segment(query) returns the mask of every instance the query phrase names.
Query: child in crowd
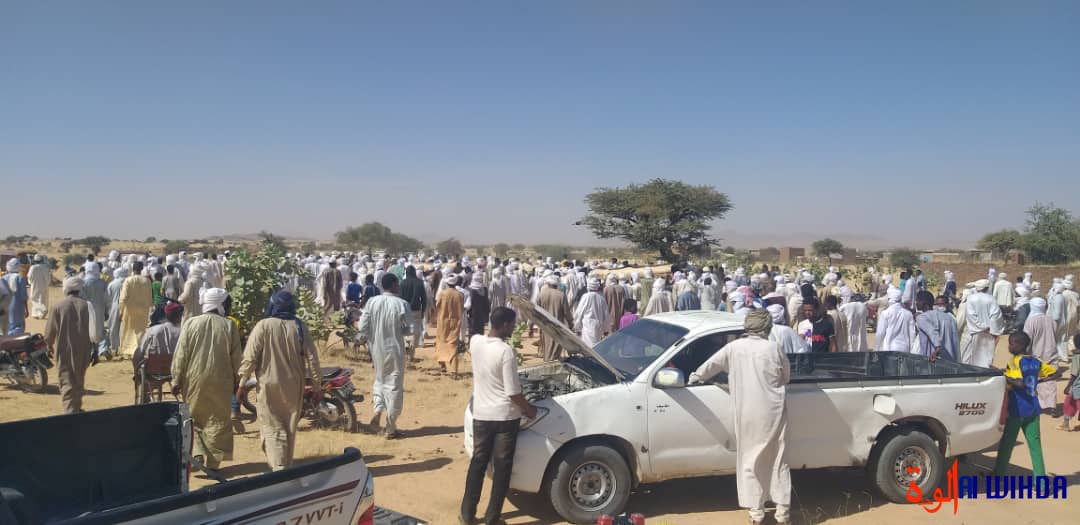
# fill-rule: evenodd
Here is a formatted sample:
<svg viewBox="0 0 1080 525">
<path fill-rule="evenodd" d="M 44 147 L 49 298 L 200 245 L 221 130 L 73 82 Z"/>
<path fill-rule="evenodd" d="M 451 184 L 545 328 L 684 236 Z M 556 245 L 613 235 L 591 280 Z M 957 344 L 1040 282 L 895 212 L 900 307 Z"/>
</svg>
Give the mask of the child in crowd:
<svg viewBox="0 0 1080 525">
<path fill-rule="evenodd" d="M 1030 354 L 1031 338 L 1023 331 L 1011 333 L 1008 340 L 1008 349 L 1011 355 L 1004 373 L 1007 381 L 1008 395 L 1008 415 L 1003 435 L 999 445 L 994 471 L 995 476 L 1005 475 L 1019 431 L 1023 430 L 1031 458 L 1033 474 L 1037 476 L 1046 476 L 1042 452 L 1039 422 L 1041 410 L 1036 392 L 1037 383 L 1046 381 L 1057 380 L 1065 370 L 1045 363 Z"/>
<path fill-rule="evenodd" d="M 624 312 L 625 312 L 619 321 L 619 329 L 622 329 L 639 319 L 637 312 L 637 302 L 634 300 L 629 298 L 624 300 Z"/>
</svg>

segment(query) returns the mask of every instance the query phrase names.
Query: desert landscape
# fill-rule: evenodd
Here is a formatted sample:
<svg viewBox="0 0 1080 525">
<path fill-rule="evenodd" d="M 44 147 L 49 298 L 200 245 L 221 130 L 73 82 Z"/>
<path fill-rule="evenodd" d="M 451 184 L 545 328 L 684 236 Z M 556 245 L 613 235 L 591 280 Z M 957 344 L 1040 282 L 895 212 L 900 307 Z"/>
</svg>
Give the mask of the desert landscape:
<svg viewBox="0 0 1080 525">
<path fill-rule="evenodd" d="M 462 443 L 463 413 L 471 393 L 470 379 L 454 380 L 439 372 L 433 358 L 432 338 L 417 355 L 424 360 L 406 377 L 405 407 L 400 423 L 405 438 L 389 441 L 376 436 L 303 428 L 296 443 L 299 461 L 339 454 L 346 446 L 360 449 L 376 481 L 376 500 L 379 505 L 438 524 L 455 524 L 468 462 Z M 797 524 L 838 523 L 900 524 L 930 520 L 943 523 L 968 523 L 997 522 L 1005 512 L 1015 523 L 1076 523 L 1075 510 L 1066 500 L 960 500 L 956 515 L 948 504 L 933 515 L 918 506 L 893 504 L 878 495 L 859 470 L 823 470 L 793 472 L 792 517 Z M 746 522 L 745 511 L 738 508 L 734 476 L 680 480 L 637 488 L 628 510 L 646 515 L 650 524 L 704 525 Z M 131 361 L 102 361 L 87 373 L 86 411 L 130 404 L 134 395 Z M 1043 447 L 1049 473 L 1068 476 L 1071 491 L 1080 477 L 1080 433 L 1066 433 L 1056 429 L 1060 419 L 1042 418 Z M 53 369 L 50 375 L 50 386 L 45 394 L 24 393 L 12 387 L 0 386 L 0 422 L 61 414 L 62 410 Z M 256 422 L 244 420 L 244 431 L 235 437 L 234 460 L 224 464 L 223 473 L 231 479 L 269 471 L 260 447 Z M 503 514 L 509 524 L 562 523 L 543 496 L 514 493 L 508 502 Z M 321 352 L 324 366 L 344 366 L 354 368 L 357 390 L 370 400 L 371 364 L 347 356 L 338 343 Z M 993 462 L 993 451 L 970 456 L 959 465 L 960 475 L 986 475 Z M 1030 460 L 1025 446 L 1019 443 L 1012 457 L 1014 475 L 1029 475 Z M 535 337 L 525 343 L 526 363 L 537 362 Z M 371 406 L 366 402 L 356 405 L 362 421 L 371 415 Z M 44 321 L 29 319 L 28 332 L 43 332 Z M 193 489 L 213 482 L 195 473 L 191 479 Z M 1003 363 L 1006 352 L 1003 340 L 997 351 L 997 364 Z M 60 298 L 60 288 L 52 288 L 49 295 L 54 302 Z"/>
</svg>

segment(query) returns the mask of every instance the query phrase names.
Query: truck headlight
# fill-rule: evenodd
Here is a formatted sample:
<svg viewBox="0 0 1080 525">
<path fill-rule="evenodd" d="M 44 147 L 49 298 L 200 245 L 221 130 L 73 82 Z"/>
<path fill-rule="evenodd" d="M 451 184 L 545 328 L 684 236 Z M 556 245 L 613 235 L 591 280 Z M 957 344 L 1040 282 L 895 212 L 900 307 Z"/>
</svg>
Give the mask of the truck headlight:
<svg viewBox="0 0 1080 525">
<path fill-rule="evenodd" d="M 547 408 L 541 407 L 536 407 L 537 412 L 536 417 L 532 419 L 523 419 L 524 422 L 521 424 L 520 429 L 524 430 L 529 428 L 545 417 L 551 411 Z"/>
</svg>

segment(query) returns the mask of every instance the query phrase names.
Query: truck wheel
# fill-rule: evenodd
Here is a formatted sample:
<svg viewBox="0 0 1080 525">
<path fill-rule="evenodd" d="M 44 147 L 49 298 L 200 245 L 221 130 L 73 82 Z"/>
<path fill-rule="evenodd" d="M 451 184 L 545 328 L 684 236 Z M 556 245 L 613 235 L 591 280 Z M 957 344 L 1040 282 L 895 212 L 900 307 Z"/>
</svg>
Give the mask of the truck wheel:
<svg viewBox="0 0 1080 525">
<path fill-rule="evenodd" d="M 908 503 L 907 495 L 912 481 L 916 484 L 924 498 L 930 496 L 945 474 L 945 460 L 934 440 L 925 433 L 911 429 L 902 429 L 890 437 L 880 448 L 870 466 L 875 485 L 886 498 L 895 503 Z"/>
<path fill-rule="evenodd" d="M 632 487 L 632 477 L 628 466 L 621 454 L 609 447 L 601 445 L 582 445 L 573 448 L 561 455 L 549 483 L 548 492 L 552 505 L 559 515 L 571 523 L 594 524 L 601 515 L 618 515 L 627 504 Z"/>
</svg>

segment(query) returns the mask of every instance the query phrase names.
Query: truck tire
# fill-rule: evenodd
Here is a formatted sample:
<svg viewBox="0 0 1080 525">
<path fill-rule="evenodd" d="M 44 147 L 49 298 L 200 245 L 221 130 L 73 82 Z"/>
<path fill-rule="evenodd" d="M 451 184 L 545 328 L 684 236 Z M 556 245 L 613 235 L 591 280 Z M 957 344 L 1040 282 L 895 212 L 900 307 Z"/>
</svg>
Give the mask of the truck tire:
<svg viewBox="0 0 1080 525">
<path fill-rule="evenodd" d="M 877 488 L 887 499 L 895 503 L 909 503 L 907 496 L 911 482 L 915 482 L 924 498 L 929 497 L 938 486 L 945 475 L 945 459 L 934 440 L 923 432 L 910 428 L 906 428 L 890 434 L 874 455 L 870 464 L 870 473 Z"/>
<path fill-rule="evenodd" d="M 582 524 L 595 524 L 601 515 L 617 515 L 625 508 L 631 492 L 633 480 L 627 462 L 618 451 L 603 445 L 578 445 L 559 455 L 548 485 L 548 493 L 553 507 L 560 516 L 568 522 Z"/>
</svg>

